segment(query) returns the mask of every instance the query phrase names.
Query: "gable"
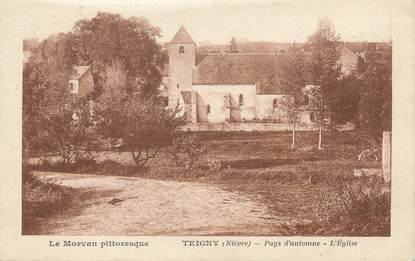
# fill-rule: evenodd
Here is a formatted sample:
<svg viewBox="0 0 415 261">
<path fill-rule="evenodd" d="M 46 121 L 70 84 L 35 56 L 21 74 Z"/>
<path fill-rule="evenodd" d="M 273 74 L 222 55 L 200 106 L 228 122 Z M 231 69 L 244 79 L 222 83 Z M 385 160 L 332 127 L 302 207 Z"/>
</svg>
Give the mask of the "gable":
<svg viewBox="0 0 415 261">
<path fill-rule="evenodd" d="M 79 80 L 82 76 L 88 72 L 90 67 L 88 66 L 74 66 L 73 73 L 70 77 L 70 80 Z"/>
</svg>

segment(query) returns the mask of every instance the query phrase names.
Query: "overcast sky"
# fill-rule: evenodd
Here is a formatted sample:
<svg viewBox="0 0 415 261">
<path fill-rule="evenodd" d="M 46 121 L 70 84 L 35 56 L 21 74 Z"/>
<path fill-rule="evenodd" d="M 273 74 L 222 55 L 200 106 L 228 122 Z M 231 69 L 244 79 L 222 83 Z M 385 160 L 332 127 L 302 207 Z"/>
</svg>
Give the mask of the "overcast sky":
<svg viewBox="0 0 415 261">
<path fill-rule="evenodd" d="M 351 0 L 347 1 L 327 0 L 301 0 L 259 1 L 235 0 L 229 1 L 198 0 L 186 1 L 182 0 L 168 1 L 143 0 L 138 2 L 130 0 L 122 1 L 98 0 L 71 1 L 55 0 L 22 5 L 20 9 L 22 13 L 20 17 L 24 26 L 24 37 L 28 38 L 35 37 L 42 39 L 53 33 L 69 31 L 78 19 L 94 17 L 98 11 L 104 11 L 118 13 L 125 17 L 134 16 L 143 16 L 150 20 L 151 24 L 160 27 L 162 34 L 161 42 L 169 41 L 181 25 L 185 26 L 192 36 L 195 42 L 228 43 L 232 37 L 240 40 L 286 42 L 304 42 L 310 34 L 314 31 L 319 18 L 326 16 L 333 22 L 336 32 L 340 34 L 343 40 L 350 41 L 387 41 L 391 39 L 391 2 L 378 0 Z"/>
</svg>

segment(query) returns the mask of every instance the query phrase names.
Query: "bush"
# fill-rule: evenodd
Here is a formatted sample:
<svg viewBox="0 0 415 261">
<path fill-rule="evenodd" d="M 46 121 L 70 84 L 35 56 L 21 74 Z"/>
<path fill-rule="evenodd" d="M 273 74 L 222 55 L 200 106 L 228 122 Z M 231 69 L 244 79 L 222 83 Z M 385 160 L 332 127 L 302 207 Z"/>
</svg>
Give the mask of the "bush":
<svg viewBox="0 0 415 261">
<path fill-rule="evenodd" d="M 48 142 L 56 151 L 63 160 L 65 164 L 75 163 L 80 160 L 89 155 L 90 156 L 92 151 L 94 151 L 96 146 L 96 138 L 95 129 L 92 116 L 91 115 L 91 108 L 89 103 L 82 100 L 70 104 L 65 107 L 58 110 L 47 116 L 46 116 L 44 128 L 48 134 L 49 141 Z"/>
<path fill-rule="evenodd" d="M 97 162 L 93 159 L 83 158 L 73 163 L 67 164 L 65 162 L 61 161 L 52 162 L 44 158 L 39 164 L 29 166 L 33 170 L 48 171 L 63 172 L 85 174 L 107 175 L 122 176 L 133 176 L 140 172 L 147 171 L 149 168 L 144 166 L 140 167 L 129 165 L 124 165 L 121 163 L 111 160 L 106 160 L 102 162 Z"/>
<path fill-rule="evenodd" d="M 83 158 L 79 159 L 75 162 L 71 163 L 67 163 L 63 161 L 58 161 L 52 162 L 49 160 L 45 158 L 43 158 L 41 162 L 39 164 L 31 165 L 30 168 L 34 170 L 49 171 L 63 172 L 84 173 L 93 173 L 97 171 L 98 169 L 98 164 L 94 159 L 88 158 Z"/>
<path fill-rule="evenodd" d="M 61 213 L 71 207 L 77 195 L 75 189 L 70 188 L 51 183 L 44 182 L 36 177 L 26 168 L 23 169 L 22 184 L 22 205 L 23 227 L 23 234 L 30 234 L 37 230 L 38 226 L 37 222 L 38 218 L 49 216 L 55 214 Z"/>
<path fill-rule="evenodd" d="M 207 149 L 206 145 L 200 142 L 196 135 L 181 135 L 173 140 L 173 144 L 171 154 L 174 162 L 177 166 L 184 167 L 187 169 L 193 169 L 199 167 L 202 160 L 205 155 L 206 155 Z"/>
<path fill-rule="evenodd" d="M 339 179 L 328 185 L 329 189 L 320 193 L 317 211 L 320 222 L 324 227 L 320 229 L 320 233 L 334 235 L 340 234 L 350 236 L 375 236 L 386 236 L 390 234 L 390 191 L 383 181 L 380 177 L 372 176 L 374 177 L 363 177 L 359 179 L 350 179 L 352 180 Z"/>
<path fill-rule="evenodd" d="M 144 172 L 148 171 L 149 168 L 145 166 L 140 166 L 140 167 L 129 165 L 124 165 L 121 163 L 114 161 L 110 160 L 106 160 L 98 164 L 98 169 L 96 173 L 94 174 L 103 175 L 124 176 L 133 176 L 137 174 L 137 173 Z"/>
</svg>

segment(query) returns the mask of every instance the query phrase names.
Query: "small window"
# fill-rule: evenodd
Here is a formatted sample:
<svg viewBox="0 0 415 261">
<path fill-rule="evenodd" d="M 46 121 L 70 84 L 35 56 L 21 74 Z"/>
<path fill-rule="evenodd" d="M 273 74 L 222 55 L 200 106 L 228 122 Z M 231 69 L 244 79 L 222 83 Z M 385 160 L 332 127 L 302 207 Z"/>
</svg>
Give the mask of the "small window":
<svg viewBox="0 0 415 261">
<path fill-rule="evenodd" d="M 301 104 L 306 106 L 309 105 L 309 99 L 308 95 L 304 95 L 302 96 L 302 100 Z"/>
<path fill-rule="evenodd" d="M 162 103 L 164 107 L 168 107 L 168 97 L 162 97 Z"/>
<path fill-rule="evenodd" d="M 278 101 L 275 97 L 275 99 L 273 99 L 273 108 L 277 108 L 278 106 Z"/>
<path fill-rule="evenodd" d="M 180 54 L 184 53 L 184 46 L 179 46 L 179 52 Z"/>
<path fill-rule="evenodd" d="M 211 111 L 211 109 L 210 105 L 207 105 L 207 110 L 206 108 L 208 115 Z"/>
<path fill-rule="evenodd" d="M 178 90 L 179 87 L 179 84 L 176 85 Z"/>
<path fill-rule="evenodd" d="M 244 99 L 243 94 L 240 94 L 239 97 L 239 106 L 243 106 L 244 104 Z"/>
<path fill-rule="evenodd" d="M 189 91 L 182 91 L 181 93 L 185 104 L 191 104 L 192 99 L 191 95 L 193 94 Z"/>
<path fill-rule="evenodd" d="M 73 83 L 69 83 L 69 90 L 72 91 L 74 90 Z"/>
</svg>

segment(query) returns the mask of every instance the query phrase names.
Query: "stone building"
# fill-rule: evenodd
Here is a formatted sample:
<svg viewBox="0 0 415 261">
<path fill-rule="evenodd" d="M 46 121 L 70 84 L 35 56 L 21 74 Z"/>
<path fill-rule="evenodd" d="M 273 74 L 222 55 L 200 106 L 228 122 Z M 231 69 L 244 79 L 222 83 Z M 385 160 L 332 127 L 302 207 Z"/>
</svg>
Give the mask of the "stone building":
<svg viewBox="0 0 415 261">
<path fill-rule="evenodd" d="M 284 123 L 288 121 L 287 114 L 287 108 L 293 100 L 288 91 L 282 86 L 277 85 L 278 80 L 273 78 L 282 56 L 287 54 L 269 53 L 217 53 L 197 54 L 197 46 L 185 28 L 181 27 L 168 45 L 169 61 L 164 79 L 165 87 L 163 91 L 168 96 L 168 108 L 178 108 L 188 116 L 188 120 L 193 123 L 257 122 L 279 122 Z M 343 70 L 345 74 L 356 68 L 358 61 L 358 56 L 349 50 L 343 50 L 340 57 L 344 63 Z M 307 105 L 302 107 L 300 114 L 300 123 L 307 124 L 312 124 L 315 118 L 312 111 L 307 109 Z M 304 95 L 308 95 L 305 90 Z"/>
</svg>

